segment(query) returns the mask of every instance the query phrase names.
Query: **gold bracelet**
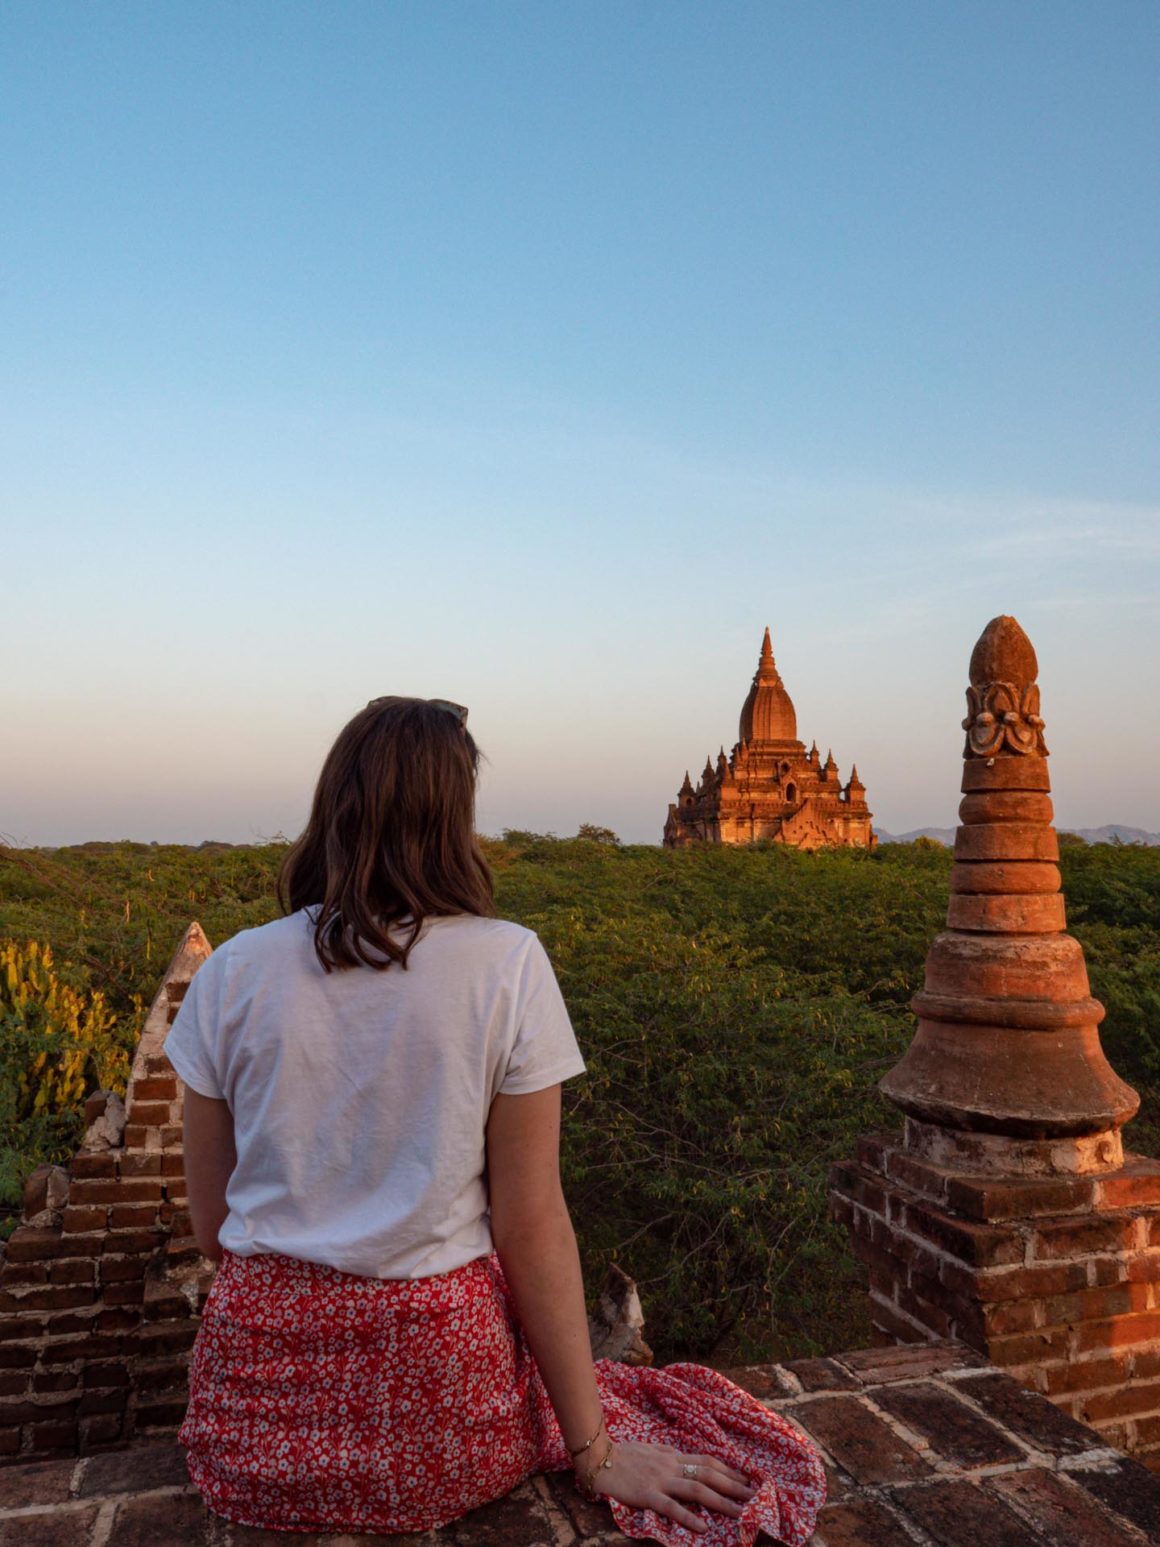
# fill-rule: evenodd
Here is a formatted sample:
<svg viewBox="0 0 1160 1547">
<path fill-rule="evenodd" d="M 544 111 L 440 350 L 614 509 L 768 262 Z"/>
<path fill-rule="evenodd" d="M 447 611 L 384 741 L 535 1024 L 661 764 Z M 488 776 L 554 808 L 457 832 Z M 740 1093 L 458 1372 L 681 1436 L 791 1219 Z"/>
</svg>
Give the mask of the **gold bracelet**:
<svg viewBox="0 0 1160 1547">
<path fill-rule="evenodd" d="M 575 1474 L 576 1485 L 583 1496 L 587 1499 L 594 1502 L 599 1501 L 602 1496 L 597 1493 L 593 1480 L 600 1471 L 611 1469 L 613 1463 L 614 1443 L 609 1435 L 607 1449 L 601 1461 L 592 1467 L 584 1474 L 577 1470 Z"/>
<path fill-rule="evenodd" d="M 574 1459 L 582 1455 L 589 1450 L 600 1436 L 604 1429 L 605 1422 L 603 1412 L 597 1429 L 590 1439 L 583 1445 L 575 1450 L 569 1450 L 569 1455 Z"/>
</svg>

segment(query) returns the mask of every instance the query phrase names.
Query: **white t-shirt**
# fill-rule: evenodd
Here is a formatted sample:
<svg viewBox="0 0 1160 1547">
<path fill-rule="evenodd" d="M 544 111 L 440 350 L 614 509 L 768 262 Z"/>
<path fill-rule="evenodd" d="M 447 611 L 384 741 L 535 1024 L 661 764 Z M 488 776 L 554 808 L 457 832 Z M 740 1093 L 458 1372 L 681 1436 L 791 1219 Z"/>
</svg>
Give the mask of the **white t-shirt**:
<svg viewBox="0 0 1160 1547">
<path fill-rule="evenodd" d="M 585 1070 L 554 972 L 535 933 L 511 922 L 467 916 L 431 919 L 410 954 L 408 967 L 323 969 L 315 953 L 312 921 L 303 910 L 225 941 L 198 970 L 169 1033 L 165 1051 L 182 1079 L 203 1096 L 226 1100 L 234 1119 L 237 1164 L 227 1187 L 228 1216 L 219 1234 L 222 1246 L 239 1255 L 276 1252 L 374 1278 L 420 1278 L 449 1271 L 492 1251 L 485 1174 L 485 1127 L 494 1095 L 533 1093 Z"/>
</svg>

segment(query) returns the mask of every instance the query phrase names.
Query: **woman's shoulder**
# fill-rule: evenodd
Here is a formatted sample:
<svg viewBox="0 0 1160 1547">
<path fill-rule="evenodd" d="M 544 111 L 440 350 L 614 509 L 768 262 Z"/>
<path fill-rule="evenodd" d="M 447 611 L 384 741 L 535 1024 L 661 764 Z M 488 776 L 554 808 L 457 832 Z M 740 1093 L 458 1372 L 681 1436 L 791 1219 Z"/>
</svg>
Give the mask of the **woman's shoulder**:
<svg viewBox="0 0 1160 1547">
<path fill-rule="evenodd" d="M 300 950 L 311 938 L 313 925 L 305 909 L 238 932 L 224 940 L 212 953 L 209 962 L 216 962 L 217 971 L 225 971 L 242 964 L 256 963 L 272 957 L 284 957 L 288 950 Z"/>
<path fill-rule="evenodd" d="M 496 951 L 526 950 L 539 940 L 535 932 L 511 920 L 468 914 L 456 914 L 430 917 L 426 922 L 426 927 L 444 938 Z"/>
</svg>

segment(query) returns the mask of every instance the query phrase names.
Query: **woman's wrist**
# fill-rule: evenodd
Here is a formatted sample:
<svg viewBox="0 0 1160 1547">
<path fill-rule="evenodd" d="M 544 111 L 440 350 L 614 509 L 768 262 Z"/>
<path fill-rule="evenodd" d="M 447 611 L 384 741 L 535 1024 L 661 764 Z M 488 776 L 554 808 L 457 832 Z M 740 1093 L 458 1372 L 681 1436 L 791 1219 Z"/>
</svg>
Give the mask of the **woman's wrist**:
<svg viewBox="0 0 1160 1547">
<path fill-rule="evenodd" d="M 580 1492 L 588 1499 L 595 1500 L 600 1497 L 596 1487 L 597 1481 L 602 1473 L 612 1469 L 615 1450 L 615 1444 L 606 1432 L 603 1446 L 596 1446 L 596 1456 L 586 1447 L 579 1460 L 574 1460 L 573 1469 L 576 1482 Z"/>
</svg>

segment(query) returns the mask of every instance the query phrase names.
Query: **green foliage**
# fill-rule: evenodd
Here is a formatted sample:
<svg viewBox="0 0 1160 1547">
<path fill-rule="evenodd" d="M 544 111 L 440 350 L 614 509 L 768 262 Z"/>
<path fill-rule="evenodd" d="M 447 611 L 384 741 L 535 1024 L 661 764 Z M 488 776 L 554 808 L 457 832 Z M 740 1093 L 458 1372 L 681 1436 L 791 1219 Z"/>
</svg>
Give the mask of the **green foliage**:
<svg viewBox="0 0 1160 1547">
<path fill-rule="evenodd" d="M 20 1177 L 29 1160 L 65 1158 L 79 1139 L 81 1113 L 85 1096 L 99 1086 L 124 1089 L 129 1063 L 127 1051 L 115 1038 L 115 1021 L 100 990 L 89 994 L 56 971 L 50 946 L 0 939 L 0 1207 L 13 1208 L 20 1198 Z"/>
<path fill-rule="evenodd" d="M 663 1358 L 728 1346 L 730 1357 L 786 1356 L 856 1343 L 867 1335 L 863 1278 L 825 1214 L 830 1162 L 851 1154 L 859 1132 L 894 1125 L 897 1114 L 877 1097 L 876 1081 L 907 1046 L 914 1028 L 907 1002 L 920 985 L 929 943 L 943 926 L 952 856 L 942 845 L 889 845 L 874 853 L 842 849 L 806 854 L 776 846 L 673 851 L 601 841 L 582 831 L 574 840 L 515 830 L 481 843 L 496 876 L 498 911 L 538 930 L 552 956 L 588 1062 L 588 1076 L 567 1086 L 563 1167 L 590 1284 L 613 1256 L 640 1281 L 651 1338 Z M 0 936 L 45 939 L 109 1004 L 126 1039 L 137 1036 L 141 1011 L 186 923 L 197 916 L 213 942 L 274 916 L 273 883 L 284 846 L 212 850 L 120 844 L 54 852 L 0 850 Z M 1160 850 L 1110 845 L 1065 846 L 1062 862 L 1070 925 L 1085 947 L 1094 992 L 1108 1007 L 1103 1043 L 1117 1071 L 1142 1091 L 1143 1109 L 1128 1134 L 1129 1146 L 1160 1154 Z"/>
</svg>

